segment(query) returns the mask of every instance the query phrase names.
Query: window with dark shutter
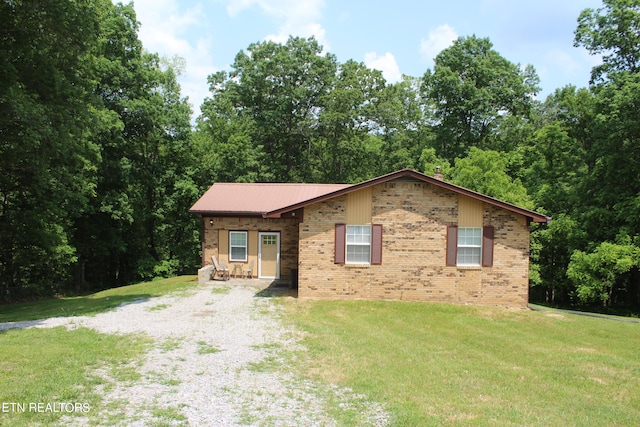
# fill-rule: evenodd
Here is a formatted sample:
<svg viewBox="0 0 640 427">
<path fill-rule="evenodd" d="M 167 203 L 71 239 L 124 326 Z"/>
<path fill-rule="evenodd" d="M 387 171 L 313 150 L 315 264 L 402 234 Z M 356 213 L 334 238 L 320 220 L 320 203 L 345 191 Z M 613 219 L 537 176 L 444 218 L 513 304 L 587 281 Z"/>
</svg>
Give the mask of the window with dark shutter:
<svg viewBox="0 0 640 427">
<path fill-rule="evenodd" d="M 493 267 L 493 257 L 494 235 L 494 226 L 484 226 L 483 229 L 482 259 L 482 267 Z"/>
<path fill-rule="evenodd" d="M 446 254 L 446 266 L 457 266 L 457 256 L 458 234 L 458 226 L 448 226 L 447 231 Z"/>
<path fill-rule="evenodd" d="M 372 224 L 372 236 L 371 259 L 371 265 L 382 265 L 382 224 Z"/>
<path fill-rule="evenodd" d="M 335 224 L 335 232 L 334 259 L 334 263 L 339 264 L 345 264 L 345 248 L 346 224 Z"/>
</svg>

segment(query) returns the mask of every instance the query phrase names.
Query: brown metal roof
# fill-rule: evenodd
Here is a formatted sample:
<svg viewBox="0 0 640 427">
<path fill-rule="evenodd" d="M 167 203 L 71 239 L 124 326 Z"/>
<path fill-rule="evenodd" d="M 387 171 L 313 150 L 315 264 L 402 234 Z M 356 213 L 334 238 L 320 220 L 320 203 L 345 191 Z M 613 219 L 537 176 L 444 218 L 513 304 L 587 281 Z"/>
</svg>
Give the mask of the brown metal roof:
<svg viewBox="0 0 640 427">
<path fill-rule="evenodd" d="M 337 190 L 332 193 L 317 196 L 316 198 L 304 201 L 269 212 L 265 217 L 274 218 L 279 218 L 282 214 L 296 210 L 309 205 L 333 198 L 354 191 L 397 179 L 402 178 L 409 178 L 428 183 L 470 197 L 524 216 L 534 222 L 543 223 L 551 222 L 551 218 L 538 213 L 485 195 L 441 180 L 424 174 L 411 169 L 404 169 L 395 172 Z"/>
<path fill-rule="evenodd" d="M 405 169 L 356 184 L 295 184 L 273 183 L 216 183 L 191 207 L 190 212 L 200 214 L 246 216 L 261 216 L 269 218 L 280 218 L 283 214 L 354 191 L 397 179 L 408 178 L 428 183 L 490 204 L 524 216 L 535 222 L 544 223 L 550 222 L 551 218 L 538 213 L 435 178 L 410 169 Z"/>
<path fill-rule="evenodd" d="M 205 194 L 191 207 L 190 212 L 200 214 L 252 216 L 257 215 L 263 216 L 267 213 L 284 207 L 293 205 L 350 187 L 352 184 L 298 184 L 276 183 L 214 183 Z"/>
</svg>

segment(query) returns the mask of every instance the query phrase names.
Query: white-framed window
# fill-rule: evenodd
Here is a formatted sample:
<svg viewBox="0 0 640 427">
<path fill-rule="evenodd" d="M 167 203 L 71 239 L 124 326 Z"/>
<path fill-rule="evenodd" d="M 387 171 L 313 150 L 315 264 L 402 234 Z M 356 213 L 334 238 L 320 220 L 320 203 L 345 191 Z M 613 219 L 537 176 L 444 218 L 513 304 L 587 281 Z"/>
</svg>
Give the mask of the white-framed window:
<svg viewBox="0 0 640 427">
<path fill-rule="evenodd" d="M 371 261 L 371 225 L 346 225 L 346 264 L 369 264 Z"/>
<path fill-rule="evenodd" d="M 464 266 L 480 266 L 482 258 L 482 227 L 459 227 L 458 230 L 457 255 L 457 265 Z"/>
<path fill-rule="evenodd" d="M 247 262 L 247 245 L 247 231 L 229 231 L 229 260 L 234 261 Z"/>
</svg>

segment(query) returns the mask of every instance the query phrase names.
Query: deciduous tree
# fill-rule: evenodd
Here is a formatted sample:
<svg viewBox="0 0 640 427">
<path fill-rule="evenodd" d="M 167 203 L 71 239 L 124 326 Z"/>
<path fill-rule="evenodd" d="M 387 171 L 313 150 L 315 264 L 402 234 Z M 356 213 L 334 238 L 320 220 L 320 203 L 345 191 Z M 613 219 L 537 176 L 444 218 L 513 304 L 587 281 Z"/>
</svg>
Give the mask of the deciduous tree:
<svg viewBox="0 0 640 427">
<path fill-rule="evenodd" d="M 590 53 L 601 55 L 603 60 L 602 64 L 594 67 L 591 74 L 593 83 L 603 82 L 608 78 L 609 74 L 622 71 L 636 73 L 640 72 L 640 0 L 603 0 L 604 7 L 596 9 L 589 8 L 582 11 L 578 19 L 578 25 L 575 31 L 574 46 L 584 46 Z"/>
<path fill-rule="evenodd" d="M 81 215 L 95 190 L 95 162 L 98 156 L 97 148 L 88 138 L 94 116 L 88 91 L 91 87 L 91 75 L 87 68 L 88 55 L 97 38 L 99 22 L 94 1 L 80 0 L 70 2 L 17 0 L 0 2 L 0 299 L 56 292 L 67 277 L 69 265 L 75 261 L 77 253 L 69 241 L 71 221 Z"/>
<path fill-rule="evenodd" d="M 436 56 L 433 70 L 427 70 L 423 78 L 423 94 L 427 101 L 432 103 L 435 112 L 437 135 L 436 147 L 438 154 L 449 159 L 464 156 L 470 147 L 493 148 L 490 144 L 492 133 L 507 116 L 528 116 L 533 101 L 533 97 L 538 90 L 538 78 L 532 66 L 527 66 L 523 71 L 519 66 L 508 61 L 495 51 L 489 39 L 472 36 L 459 38 L 452 46 L 442 51 Z"/>
</svg>

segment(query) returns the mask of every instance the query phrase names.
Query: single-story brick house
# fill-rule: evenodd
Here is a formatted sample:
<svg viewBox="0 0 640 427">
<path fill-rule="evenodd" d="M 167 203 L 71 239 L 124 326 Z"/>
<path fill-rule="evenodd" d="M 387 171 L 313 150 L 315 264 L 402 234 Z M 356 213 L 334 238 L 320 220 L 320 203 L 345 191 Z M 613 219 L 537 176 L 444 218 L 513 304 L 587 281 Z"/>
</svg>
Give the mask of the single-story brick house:
<svg viewBox="0 0 640 427">
<path fill-rule="evenodd" d="M 228 262 L 232 270 L 245 268 L 253 261 L 253 277 L 291 279 L 298 284 L 298 297 L 303 298 L 330 299 L 385 299 L 446 302 L 450 303 L 526 307 L 528 302 L 530 222 L 548 223 L 548 217 L 444 181 L 439 171 L 432 177 L 408 168 L 354 185 L 338 184 L 215 183 L 189 210 L 203 219 L 202 264 L 210 264 L 212 255 Z"/>
</svg>

